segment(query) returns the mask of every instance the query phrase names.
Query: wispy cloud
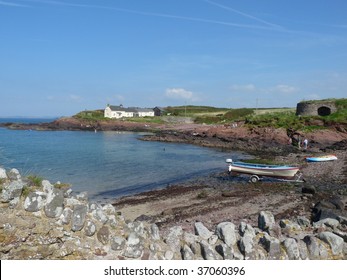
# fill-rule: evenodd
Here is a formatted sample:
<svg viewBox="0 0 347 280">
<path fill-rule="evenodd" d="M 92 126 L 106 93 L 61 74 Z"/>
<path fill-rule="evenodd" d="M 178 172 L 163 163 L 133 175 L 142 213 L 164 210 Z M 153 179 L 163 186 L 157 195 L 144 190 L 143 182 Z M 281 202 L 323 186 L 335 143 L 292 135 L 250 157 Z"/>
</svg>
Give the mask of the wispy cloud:
<svg viewBox="0 0 347 280">
<path fill-rule="evenodd" d="M 299 88 L 290 85 L 280 84 L 272 86 L 266 87 L 257 87 L 257 86 L 253 84 L 249 84 L 241 85 L 236 84 L 229 87 L 230 91 L 234 93 L 247 94 L 245 93 L 265 94 L 269 93 L 274 94 L 285 95 L 293 93 L 299 92 Z"/>
<path fill-rule="evenodd" d="M 277 30 L 279 26 L 269 23 L 263 26 L 259 25 L 243 24 L 232 22 L 213 20 L 203 18 L 191 17 L 169 14 L 161 13 L 147 12 L 136 10 L 116 7 L 96 5 L 80 4 L 63 2 L 59 1 L 37 0 L 19 0 L 21 1 L 25 1 L 34 3 L 38 3 L 50 5 L 56 5 L 74 7 L 78 8 L 99 9 L 111 10 L 119 12 L 134 14 L 145 16 L 158 17 L 174 19 L 179 20 L 190 21 L 221 25 L 239 28 L 252 29 L 275 30 Z M 258 21 L 262 21 L 259 18 Z M 251 17 L 250 15 L 247 16 Z"/>
<path fill-rule="evenodd" d="M 298 91 L 298 88 L 297 88 L 293 86 L 286 85 L 280 84 L 282 85 L 277 85 L 270 89 L 270 91 L 277 93 L 283 94 L 287 94 L 294 93 Z"/>
<path fill-rule="evenodd" d="M 255 85 L 251 84 L 248 84 L 244 85 L 234 85 L 230 86 L 230 90 L 233 92 L 242 92 L 244 93 L 249 92 L 253 92 L 257 90 L 255 89 L 257 89 Z"/>
<path fill-rule="evenodd" d="M 269 22 L 244 12 L 238 10 L 221 4 L 210 0 L 204 0 L 205 2 L 223 9 L 231 12 L 236 13 L 243 16 L 244 17 L 251 19 L 266 25 L 273 28 L 282 29 L 283 27 L 279 25 L 275 24 Z"/>
<path fill-rule="evenodd" d="M 82 99 L 82 97 L 77 95 L 72 94 L 70 95 L 69 96 L 69 100 L 76 102 L 80 102 Z"/>
<path fill-rule="evenodd" d="M 27 7 L 29 6 L 21 4 L 10 2 L 4 1 L 0 1 L 0 5 L 4 6 L 15 7 Z"/>
</svg>

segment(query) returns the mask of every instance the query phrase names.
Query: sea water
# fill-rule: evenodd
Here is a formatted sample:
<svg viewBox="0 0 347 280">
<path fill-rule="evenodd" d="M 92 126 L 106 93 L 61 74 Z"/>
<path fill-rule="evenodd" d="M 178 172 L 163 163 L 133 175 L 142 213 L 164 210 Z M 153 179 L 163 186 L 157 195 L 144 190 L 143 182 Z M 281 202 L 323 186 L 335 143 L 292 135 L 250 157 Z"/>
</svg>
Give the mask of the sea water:
<svg viewBox="0 0 347 280">
<path fill-rule="evenodd" d="M 19 170 L 23 176 L 32 175 L 37 175 L 54 183 L 58 181 L 71 184 L 72 190 L 76 192 L 87 191 L 90 198 L 99 200 L 108 199 L 155 189 L 165 187 L 170 184 L 227 170 L 225 159 L 231 157 L 230 152 L 184 144 L 145 141 L 139 140 L 145 133 L 115 132 L 61 131 L 11 130 L 4 128 L 0 128 L 0 165 L 6 169 L 15 168 Z M 232 153 L 233 158 L 237 159 L 241 154 Z"/>
</svg>

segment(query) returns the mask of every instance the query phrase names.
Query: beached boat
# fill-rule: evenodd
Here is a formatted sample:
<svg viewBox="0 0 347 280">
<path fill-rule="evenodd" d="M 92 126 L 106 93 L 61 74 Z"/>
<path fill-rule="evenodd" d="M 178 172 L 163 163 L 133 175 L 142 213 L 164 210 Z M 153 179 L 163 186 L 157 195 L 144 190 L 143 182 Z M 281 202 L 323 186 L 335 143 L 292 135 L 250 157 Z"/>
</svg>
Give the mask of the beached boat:
<svg viewBox="0 0 347 280">
<path fill-rule="evenodd" d="M 228 159 L 225 161 L 229 164 L 228 171 L 243 174 L 247 174 L 251 175 L 250 180 L 253 183 L 255 183 L 263 177 L 271 177 L 279 179 L 299 181 L 301 177 L 301 174 L 298 167 L 285 165 L 275 165 L 259 164 L 240 162 L 233 162 L 232 159 Z"/>
<path fill-rule="evenodd" d="M 337 160 L 337 159 L 336 155 L 326 155 L 322 156 L 312 157 L 307 157 L 305 158 L 307 162 L 319 162 L 330 161 Z"/>
</svg>

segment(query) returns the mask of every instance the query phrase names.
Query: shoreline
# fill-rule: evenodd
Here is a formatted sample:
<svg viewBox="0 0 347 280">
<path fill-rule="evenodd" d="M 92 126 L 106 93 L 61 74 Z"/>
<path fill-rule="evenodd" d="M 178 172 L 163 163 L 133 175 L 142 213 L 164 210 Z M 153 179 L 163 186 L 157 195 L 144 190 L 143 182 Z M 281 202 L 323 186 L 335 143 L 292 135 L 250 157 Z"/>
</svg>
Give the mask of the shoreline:
<svg viewBox="0 0 347 280">
<path fill-rule="evenodd" d="M 187 231 L 193 232 L 192 224 L 198 221 L 203 223 L 209 228 L 214 228 L 219 222 L 228 221 L 238 224 L 242 221 L 251 224 L 257 224 L 257 216 L 260 210 L 273 212 L 276 219 L 289 219 L 294 216 L 303 216 L 312 217 L 312 206 L 323 200 L 330 200 L 338 197 L 343 201 L 347 202 L 347 151 L 340 150 L 335 153 L 339 156 L 337 161 L 317 163 L 305 163 L 304 158 L 305 154 L 291 154 L 285 157 L 281 156 L 276 157 L 278 161 L 288 159 L 300 165 L 306 179 L 306 183 L 289 183 L 266 179 L 261 182 L 254 184 L 248 182 L 248 177 L 244 176 L 233 177 L 224 172 L 212 174 L 206 177 L 170 186 L 166 188 L 123 197 L 113 200 L 112 204 L 126 219 L 156 223 L 163 232 L 174 225 L 179 225 Z M 304 193 L 303 188 L 312 188 L 314 193 Z"/>
<path fill-rule="evenodd" d="M 155 134 L 145 136 L 140 140 L 147 141 L 159 141 L 190 144 L 219 149 L 235 150 L 247 153 L 261 159 L 270 159 L 280 163 L 301 165 L 306 183 L 302 184 L 292 184 L 265 180 L 255 185 L 249 184 L 246 178 L 232 178 L 224 172 L 217 173 L 176 184 L 161 189 L 124 196 L 111 200 L 116 209 L 122 213 L 126 219 L 152 222 L 158 224 L 162 231 L 174 225 L 179 225 L 192 232 L 192 222 L 201 221 L 211 228 L 222 221 L 231 221 L 237 223 L 244 221 L 255 224 L 257 215 L 261 210 L 268 210 L 274 213 L 276 218 L 288 218 L 299 215 L 308 216 L 312 215 L 312 206 L 320 200 L 328 200 L 337 196 L 346 201 L 347 191 L 347 156 L 346 152 L 347 142 L 347 132 L 332 128 L 316 132 L 306 133 L 306 137 L 310 139 L 308 151 L 304 151 L 288 144 L 288 135 L 284 129 L 266 128 L 248 128 L 241 126 L 233 128 L 222 125 L 198 125 L 190 124 L 150 125 L 118 121 L 114 123 L 98 124 L 101 131 L 132 131 L 155 132 Z M 29 128 L 34 129 L 59 130 L 91 130 L 95 128 L 87 123 L 81 123 L 73 117 L 38 126 L 28 125 L 12 128 L 17 129 Z M 304 157 L 311 154 L 335 153 L 338 155 L 338 161 L 330 162 L 309 164 L 304 161 Z M 314 193 L 303 193 L 303 187 L 310 187 L 314 188 Z"/>
</svg>

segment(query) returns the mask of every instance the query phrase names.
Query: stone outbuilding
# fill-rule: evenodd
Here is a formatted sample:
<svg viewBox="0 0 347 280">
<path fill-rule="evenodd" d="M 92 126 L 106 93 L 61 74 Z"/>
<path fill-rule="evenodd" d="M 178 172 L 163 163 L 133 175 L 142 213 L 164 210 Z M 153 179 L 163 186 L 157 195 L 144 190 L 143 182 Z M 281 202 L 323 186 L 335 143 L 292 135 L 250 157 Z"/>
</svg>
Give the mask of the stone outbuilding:
<svg viewBox="0 0 347 280">
<path fill-rule="evenodd" d="M 311 101 L 303 101 L 297 104 L 296 113 L 296 115 L 307 116 L 327 116 L 337 111 L 336 105 L 334 100 L 315 100 Z"/>
</svg>

